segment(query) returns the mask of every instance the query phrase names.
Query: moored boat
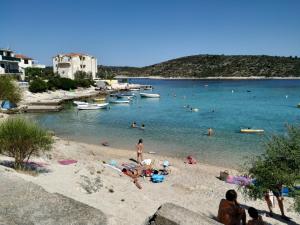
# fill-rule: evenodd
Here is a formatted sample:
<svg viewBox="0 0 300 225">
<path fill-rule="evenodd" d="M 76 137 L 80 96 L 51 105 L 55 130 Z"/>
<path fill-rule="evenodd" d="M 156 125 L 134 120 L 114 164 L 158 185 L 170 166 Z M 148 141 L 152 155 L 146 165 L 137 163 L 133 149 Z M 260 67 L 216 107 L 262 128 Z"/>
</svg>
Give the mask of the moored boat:
<svg viewBox="0 0 300 225">
<path fill-rule="evenodd" d="M 78 105 L 77 108 L 79 110 L 94 110 L 101 109 L 101 107 L 96 105 L 88 104 L 90 105 Z"/>
<path fill-rule="evenodd" d="M 108 103 L 103 103 L 99 104 L 91 104 L 91 106 L 97 106 L 101 108 L 105 108 L 110 104 Z"/>
<path fill-rule="evenodd" d="M 107 99 L 104 97 L 100 98 L 94 98 L 93 100 L 97 102 L 105 101 Z"/>
<path fill-rule="evenodd" d="M 141 98 L 142 97 L 151 98 L 160 98 L 160 95 L 159 94 L 151 93 L 140 93 Z"/>
<path fill-rule="evenodd" d="M 78 101 L 73 101 L 74 104 L 78 106 L 81 105 L 89 105 L 89 103 L 88 102 Z"/>
<path fill-rule="evenodd" d="M 128 100 L 110 100 L 110 103 L 115 104 L 128 104 L 131 102 Z"/>
<path fill-rule="evenodd" d="M 243 133 L 262 133 L 265 131 L 262 129 L 251 129 L 247 128 L 245 129 L 241 129 L 240 132 Z"/>
</svg>

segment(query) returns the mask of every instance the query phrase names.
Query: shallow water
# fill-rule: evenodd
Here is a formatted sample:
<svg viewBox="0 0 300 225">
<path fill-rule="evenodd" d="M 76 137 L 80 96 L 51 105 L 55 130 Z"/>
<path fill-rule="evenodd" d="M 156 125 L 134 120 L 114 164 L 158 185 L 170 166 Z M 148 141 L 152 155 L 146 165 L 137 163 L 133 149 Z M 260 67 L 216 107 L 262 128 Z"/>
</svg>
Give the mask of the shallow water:
<svg viewBox="0 0 300 225">
<path fill-rule="evenodd" d="M 227 80 L 166 80 L 144 79 L 132 79 L 131 83 L 150 84 L 156 88 L 151 92 L 161 94 L 161 99 L 142 99 L 138 96 L 131 105 L 111 105 L 111 110 L 79 111 L 71 104 L 66 104 L 66 109 L 58 113 L 34 114 L 27 114 L 26 116 L 35 119 L 43 126 L 55 131 L 57 135 L 76 140 L 97 144 L 107 140 L 112 147 L 128 149 L 132 149 L 139 138 L 144 138 L 145 151 L 153 151 L 178 156 L 184 156 L 192 154 L 202 161 L 213 164 L 225 166 L 237 166 L 245 156 L 262 153 L 265 142 L 269 139 L 272 134 L 284 133 L 286 124 L 299 125 L 300 117 L 300 110 L 296 106 L 300 100 L 300 80 L 243 80 L 239 81 Z M 239 129 L 248 127 L 264 129 L 265 133 L 261 135 L 255 134 L 240 134 Z M 146 130 L 134 129 L 130 128 L 130 124 L 135 120 L 138 125 L 145 124 Z M 210 137 L 206 135 L 208 127 L 212 127 L 216 134 Z M 189 105 L 200 110 L 197 112 L 192 112 L 184 106 Z"/>
</svg>

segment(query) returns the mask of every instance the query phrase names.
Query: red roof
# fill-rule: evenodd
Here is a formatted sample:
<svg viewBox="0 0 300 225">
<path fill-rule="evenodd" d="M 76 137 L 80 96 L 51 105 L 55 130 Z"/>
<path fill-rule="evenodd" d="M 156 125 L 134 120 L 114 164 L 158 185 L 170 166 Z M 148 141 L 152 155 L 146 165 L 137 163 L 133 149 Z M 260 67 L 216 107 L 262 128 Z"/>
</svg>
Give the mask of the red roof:
<svg viewBox="0 0 300 225">
<path fill-rule="evenodd" d="M 79 53 L 70 53 L 66 54 L 62 54 L 65 56 L 71 57 L 78 56 L 84 56 L 87 54 Z"/>
<path fill-rule="evenodd" d="M 15 54 L 15 57 L 18 58 L 23 59 L 27 59 L 32 60 L 32 58 L 26 56 L 21 54 Z"/>
</svg>

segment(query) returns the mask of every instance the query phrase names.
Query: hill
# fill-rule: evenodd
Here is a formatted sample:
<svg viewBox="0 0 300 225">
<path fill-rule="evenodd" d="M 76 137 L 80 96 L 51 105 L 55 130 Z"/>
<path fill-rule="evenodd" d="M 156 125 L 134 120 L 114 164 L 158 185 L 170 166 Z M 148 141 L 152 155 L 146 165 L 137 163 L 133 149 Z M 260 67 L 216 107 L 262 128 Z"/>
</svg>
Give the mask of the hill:
<svg viewBox="0 0 300 225">
<path fill-rule="evenodd" d="M 195 55 L 175 59 L 152 65 L 144 67 L 122 67 L 98 66 L 100 73 L 105 71 L 113 75 L 136 76 L 147 76 L 176 77 L 193 77 L 197 78 L 214 77 L 248 77 L 252 76 L 265 77 L 300 77 L 300 58 L 296 57 L 281 57 L 277 56 L 255 55 Z"/>
</svg>

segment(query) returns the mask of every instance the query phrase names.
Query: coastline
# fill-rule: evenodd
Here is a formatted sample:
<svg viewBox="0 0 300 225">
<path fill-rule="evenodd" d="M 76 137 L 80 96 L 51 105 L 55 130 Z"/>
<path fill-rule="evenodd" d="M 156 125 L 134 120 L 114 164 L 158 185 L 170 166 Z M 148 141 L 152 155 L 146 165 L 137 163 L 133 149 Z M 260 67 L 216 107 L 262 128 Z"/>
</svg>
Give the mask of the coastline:
<svg viewBox="0 0 300 225">
<path fill-rule="evenodd" d="M 172 157 L 167 157 L 157 154 L 145 154 L 144 158 L 151 158 L 154 162 L 155 168 L 160 168 L 163 160 L 167 159 L 170 163 L 170 173 L 166 178 L 164 182 L 156 184 L 149 181 L 148 178 L 138 178 L 143 189 L 139 190 L 129 177 L 111 168 L 104 165 L 103 161 L 108 162 L 113 159 L 119 164 L 125 162 L 130 162 L 129 159 L 136 157 L 135 151 L 131 151 L 65 140 L 58 137 L 54 137 L 55 141 L 52 151 L 39 158 L 32 159 L 32 161 L 44 163 L 46 167 L 50 169 L 50 173 L 42 173 L 37 176 L 32 176 L 24 173 L 10 172 L 26 180 L 41 186 L 48 192 L 61 194 L 101 210 L 107 215 L 110 225 L 139 225 L 143 224 L 145 220 L 155 212 L 160 205 L 167 202 L 174 203 L 196 212 L 202 213 L 209 217 L 216 216 L 219 202 L 224 197 L 225 193 L 228 189 L 237 189 L 237 186 L 226 183 L 216 178 L 221 172 L 226 169 L 233 175 L 238 174 L 236 170 L 205 164 L 200 161 L 194 165 L 184 164 L 183 159 Z M 97 192 L 88 195 L 81 186 L 85 179 L 89 179 L 93 182 L 96 177 L 100 178 L 102 186 Z M 248 206 L 252 206 L 263 211 L 267 209 L 265 202 L 260 200 L 257 201 L 245 200 L 239 191 L 239 199 L 240 203 Z M 57 160 L 70 159 L 78 160 L 77 164 L 65 165 L 60 165 Z M 300 216 L 294 212 L 287 212 L 288 216 L 290 216 L 296 221 L 300 222 Z M 263 219 L 273 224 L 284 224 L 279 221 L 264 216 Z M 290 207 L 292 203 L 292 199 L 286 197 L 285 204 L 286 208 Z M 279 213 L 278 206 L 273 212 Z M 6 158 L 1 156 L 2 160 Z"/>
<path fill-rule="evenodd" d="M 127 78 L 128 79 L 149 79 L 168 80 L 299 80 L 300 78 L 300 77 L 261 77 L 257 76 L 243 77 L 206 77 L 202 78 L 196 77 L 171 77 L 153 76 L 141 76 L 137 77 L 125 76 L 116 76 L 117 79 Z"/>
</svg>

